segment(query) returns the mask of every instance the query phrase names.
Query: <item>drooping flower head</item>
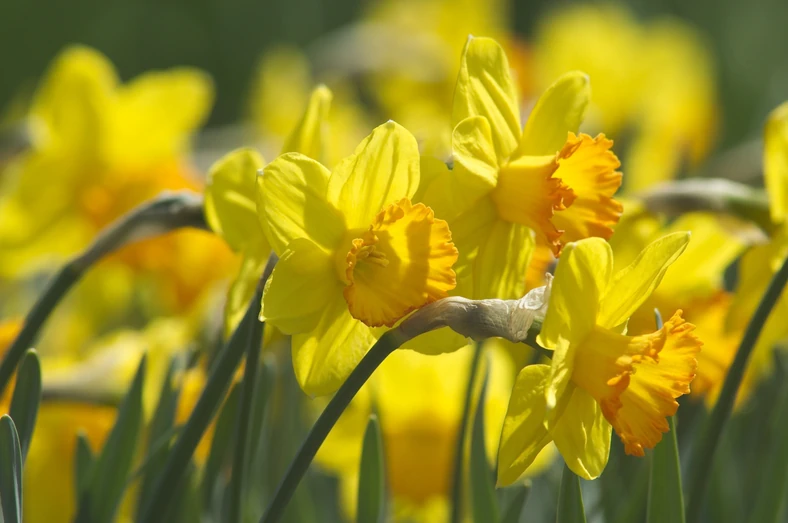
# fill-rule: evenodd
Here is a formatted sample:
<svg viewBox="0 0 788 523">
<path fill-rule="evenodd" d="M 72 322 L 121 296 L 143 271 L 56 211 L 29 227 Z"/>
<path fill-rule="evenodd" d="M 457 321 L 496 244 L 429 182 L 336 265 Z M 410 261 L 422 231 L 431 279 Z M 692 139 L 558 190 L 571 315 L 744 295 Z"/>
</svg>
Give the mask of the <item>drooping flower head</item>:
<svg viewBox="0 0 788 523">
<path fill-rule="evenodd" d="M 693 332 L 694 326 L 684 321 L 680 309 L 658 331 L 638 336 L 625 336 L 626 322 L 658 285 L 667 268 L 682 253 L 689 239 L 689 233 L 673 233 L 649 244 L 631 264 L 614 274 L 611 247 L 601 239 L 591 238 L 567 245 L 556 271 L 547 313 L 538 341 L 544 347 L 553 350 L 551 365 L 534 365 L 524 368 L 518 375 L 504 426 L 499 456 L 499 483 L 510 484 L 523 473 L 543 446 L 553 439 L 570 469 L 582 477 L 591 479 L 600 475 L 607 462 L 612 428 L 619 435 L 628 454 L 643 456 L 645 448 L 652 448 L 669 428 L 665 418 L 674 414 L 678 406 L 676 398 L 687 393 L 696 369 L 696 359 L 701 343 Z"/>
<path fill-rule="evenodd" d="M 431 180 L 422 198 L 451 224 L 461 257 L 457 271 L 461 280 L 473 274 L 472 285 L 465 294 L 477 298 L 495 297 L 512 298 L 521 296 L 524 289 L 524 278 L 534 241 L 547 245 L 557 256 L 565 243 L 592 236 L 609 238 L 621 212 L 621 205 L 612 198 L 621 182 L 618 160 L 611 150 L 612 142 L 601 135 L 595 138 L 577 133 L 590 97 L 589 79 L 584 73 L 574 72 L 563 75 L 538 100 L 523 129 L 514 85 L 504 51 L 493 39 L 470 37 L 466 45 L 455 91 L 452 120 L 454 127 L 452 141 L 453 164 L 450 171 L 440 162 L 425 162 Z"/>
<path fill-rule="evenodd" d="M 357 148 L 354 154 L 340 162 L 332 172 L 318 162 L 298 153 L 286 153 L 270 163 L 258 178 L 258 209 L 263 230 L 279 260 L 265 289 L 261 317 L 287 334 L 292 334 L 293 359 L 297 377 L 303 389 L 310 394 L 327 394 L 336 389 L 376 339 L 372 327 L 390 326 L 414 309 L 445 296 L 455 285 L 454 263 L 458 256 L 446 222 L 435 217 L 431 208 L 410 202 L 419 184 L 419 155 L 415 138 L 398 124 L 390 121 L 375 129 Z"/>
</svg>

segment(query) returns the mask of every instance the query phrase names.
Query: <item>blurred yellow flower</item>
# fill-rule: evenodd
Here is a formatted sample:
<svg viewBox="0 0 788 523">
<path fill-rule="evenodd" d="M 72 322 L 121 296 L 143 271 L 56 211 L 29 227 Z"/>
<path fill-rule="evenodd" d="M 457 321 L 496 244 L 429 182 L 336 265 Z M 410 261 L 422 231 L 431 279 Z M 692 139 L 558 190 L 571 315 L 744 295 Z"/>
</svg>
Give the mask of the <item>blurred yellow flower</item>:
<svg viewBox="0 0 788 523">
<path fill-rule="evenodd" d="M 645 448 L 653 448 L 668 429 L 667 416 L 672 416 L 678 407 L 676 398 L 687 393 L 696 369 L 695 356 L 702 345 L 693 332 L 694 326 L 684 321 L 680 309 L 656 332 L 638 336 L 624 336 L 627 321 L 659 284 L 666 270 L 681 255 L 689 240 L 689 233 L 669 234 L 647 246 L 632 264 L 614 273 L 612 250 L 603 239 L 591 238 L 567 245 L 558 265 L 551 292 L 548 311 L 538 340 L 541 345 L 553 351 L 551 364 L 526 366 L 517 377 L 503 428 L 498 460 L 498 483 L 505 486 L 517 480 L 547 443 L 554 441 L 570 469 L 584 479 L 599 477 L 607 462 L 612 428 L 619 434 L 627 454 L 643 456 Z"/>
<path fill-rule="evenodd" d="M 111 63 L 100 53 L 85 47 L 71 47 L 58 56 L 34 95 L 28 118 L 33 144 L 31 149 L 12 162 L 3 173 L 0 203 L 0 274 L 10 278 L 46 269 L 82 248 L 106 225 L 138 204 L 165 190 L 200 188 L 194 172 L 185 160 L 189 137 L 207 116 L 212 100 L 211 80 L 202 72 L 187 67 L 148 73 L 121 85 Z M 138 271 L 160 276 L 163 299 L 173 309 L 181 310 L 190 305 L 208 280 L 222 274 L 226 267 L 227 257 L 217 240 L 202 232 L 186 231 L 125 248 L 113 257 Z"/>
<path fill-rule="evenodd" d="M 451 353 L 429 357 L 412 351 L 397 351 L 386 360 L 343 415 L 319 451 L 316 460 L 323 467 L 339 475 L 344 512 L 351 517 L 355 511 L 362 440 L 369 416 L 374 410 L 380 419 L 388 483 L 393 503 L 393 520 L 398 521 L 441 522 L 448 520 L 457 441 L 463 410 L 464 395 L 473 352 L 470 346 Z M 485 350 L 490 373 L 485 406 L 485 437 L 489 459 L 494 459 L 514 373 L 509 358 L 498 347 Z M 537 475 L 551 462 L 555 450 L 548 446 L 537 463 L 528 470 L 530 475 Z"/>
<path fill-rule="evenodd" d="M 713 145 L 718 113 L 713 61 L 702 39 L 693 28 L 678 20 L 667 18 L 645 24 L 638 21 L 619 4 L 603 4 L 563 6 L 541 21 L 537 29 L 534 44 L 534 71 L 537 85 L 546 86 L 558 75 L 568 70 L 579 69 L 588 73 L 594 83 L 594 96 L 589 125 L 617 137 L 631 130 L 633 137 L 624 162 L 627 167 L 627 190 L 642 190 L 650 185 L 671 179 L 686 165 L 693 167 L 703 160 Z"/>
<path fill-rule="evenodd" d="M 613 143 L 602 136 L 574 135 L 581 122 L 590 96 L 588 77 L 580 72 L 568 73 L 558 79 L 540 98 L 522 130 L 515 90 L 504 51 L 495 41 L 487 38 L 470 38 L 467 43 L 456 87 L 452 117 L 454 128 L 452 139 L 453 164 L 450 170 L 440 161 L 425 160 L 425 178 L 430 180 L 423 194 L 423 200 L 451 225 L 461 257 L 458 266 L 459 294 L 475 298 L 518 298 L 524 293 L 526 272 L 534 245 L 534 235 L 539 244 L 548 245 L 556 256 L 565 242 L 592 236 L 610 237 L 622 207 L 612 197 L 621 182 L 618 160 L 610 149 Z"/>
<path fill-rule="evenodd" d="M 280 258 L 266 286 L 262 306 L 261 319 L 292 336 L 293 358 L 296 375 L 303 389 L 310 394 L 328 394 L 338 387 L 375 340 L 373 327 L 390 326 L 414 309 L 445 296 L 456 284 L 452 266 L 458 257 L 446 222 L 435 218 L 431 209 L 422 204 L 410 203 L 419 183 L 419 154 L 414 137 L 398 124 L 391 121 L 378 127 L 357 148 L 355 154 L 345 159 L 331 172 L 318 162 L 298 153 L 286 153 L 267 165 L 258 179 L 259 198 L 258 209 L 263 228 L 274 251 Z"/>
</svg>

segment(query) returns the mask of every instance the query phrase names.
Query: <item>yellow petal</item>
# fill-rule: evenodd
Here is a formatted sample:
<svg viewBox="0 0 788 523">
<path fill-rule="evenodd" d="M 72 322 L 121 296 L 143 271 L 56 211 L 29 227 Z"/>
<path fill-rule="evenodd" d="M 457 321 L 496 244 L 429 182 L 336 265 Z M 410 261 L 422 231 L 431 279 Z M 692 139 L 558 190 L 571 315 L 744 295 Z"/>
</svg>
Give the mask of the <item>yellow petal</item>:
<svg viewBox="0 0 788 523">
<path fill-rule="evenodd" d="M 554 408 L 563 394 L 572 376 L 575 346 L 595 327 L 600 301 L 610 279 L 612 270 L 612 255 L 609 244 L 598 238 L 591 238 L 567 245 L 559 261 L 552 287 L 548 309 L 538 340 L 541 345 L 549 349 L 554 349 L 550 378 L 546 391 L 548 408 Z"/>
<path fill-rule="evenodd" d="M 324 85 L 320 85 L 312 91 L 307 107 L 301 119 L 294 130 L 289 135 L 283 147 L 282 154 L 289 152 L 297 152 L 319 161 L 323 160 L 323 135 L 325 131 L 324 127 L 333 96 L 330 90 Z"/>
<path fill-rule="evenodd" d="M 524 225 L 534 230 L 540 243 L 545 243 L 551 247 L 555 255 L 559 254 L 561 247 L 559 240 L 562 231 L 558 230 L 552 220 L 556 212 L 565 208 L 565 201 L 572 196 L 571 190 L 562 183 L 560 179 L 552 177 L 557 168 L 555 156 L 524 156 L 503 166 L 500 171 L 497 185 L 491 196 L 496 205 L 499 215 L 503 220 Z"/>
<path fill-rule="evenodd" d="M 314 329 L 307 333 L 293 335 L 292 340 L 292 352 L 294 368 L 297 380 L 305 393 L 315 396 L 331 394 L 336 391 L 376 340 L 370 328 L 352 317 L 347 310 L 347 305 L 340 292 L 336 297 L 324 307 L 322 316 Z"/>
<path fill-rule="evenodd" d="M 264 161 L 258 152 L 252 149 L 242 148 L 229 153 L 216 162 L 209 171 L 205 191 L 205 216 L 212 230 L 226 241 L 234 251 L 241 251 L 247 246 L 265 242 L 257 216 L 256 193 L 256 185 L 257 171 L 264 166 Z"/>
<path fill-rule="evenodd" d="M 609 285 L 602 300 L 598 321 L 599 325 L 606 328 L 613 328 L 625 322 L 652 293 L 659 284 L 668 267 L 680 256 L 689 242 L 690 236 L 689 232 L 676 232 L 665 236 L 649 244 L 631 264 L 616 273 Z"/>
<path fill-rule="evenodd" d="M 539 453 L 552 439 L 544 425 L 546 409 L 544 391 L 545 383 L 549 373 L 549 365 L 529 365 L 521 370 L 516 379 L 504 421 L 498 454 L 498 486 L 505 486 L 513 484 L 523 475 Z"/>
<path fill-rule="evenodd" d="M 51 151 L 60 151 L 72 155 L 95 155 L 98 144 L 102 138 L 107 113 L 110 109 L 111 97 L 118 81 L 115 71 L 110 61 L 98 51 L 82 46 L 73 46 L 58 55 L 34 97 L 31 109 L 33 139 L 37 146 L 44 147 Z"/>
<path fill-rule="evenodd" d="M 672 264 L 665 274 L 658 290 L 660 295 L 671 296 L 685 303 L 697 298 L 704 299 L 714 294 L 723 287 L 724 272 L 742 253 L 746 246 L 743 240 L 722 223 L 719 217 L 710 213 L 686 213 L 673 222 L 667 230 L 672 231 L 690 231 L 691 239 L 682 255 Z"/>
<path fill-rule="evenodd" d="M 591 95 L 589 76 L 579 71 L 573 71 L 565 74 L 558 79 L 541 95 L 526 122 L 517 155 L 545 155 L 556 154 L 563 146 L 568 132 L 577 132 L 583 120 Z"/>
<path fill-rule="evenodd" d="M 669 428 L 666 418 L 675 414 L 678 407 L 677 398 L 690 392 L 689 384 L 694 377 L 697 366 L 696 356 L 702 344 L 694 333 L 695 327 L 684 320 L 680 309 L 665 323 L 663 328 L 650 334 L 632 337 L 624 336 L 602 328 L 595 330 L 576 351 L 576 366 L 572 379 L 575 384 L 593 396 L 600 405 L 605 418 L 611 423 L 624 444 L 626 454 L 644 456 L 644 448 L 653 448 Z"/>
<path fill-rule="evenodd" d="M 455 126 L 464 119 L 473 116 L 482 116 L 489 120 L 494 147 L 499 164 L 507 159 L 516 148 L 521 134 L 519 111 L 514 83 L 511 78 L 508 61 L 502 47 L 494 39 L 469 37 L 464 50 L 459 74 L 455 90 L 452 117 L 452 122 Z"/>
<path fill-rule="evenodd" d="M 249 250 L 244 252 L 239 271 L 229 288 L 224 311 L 224 330 L 225 336 L 229 336 L 236 328 L 245 314 L 267 262 L 270 249 L 266 246 L 264 251 Z"/>
<path fill-rule="evenodd" d="M 454 170 L 463 169 L 468 172 L 462 174 L 464 185 L 471 195 L 479 197 L 493 189 L 496 185 L 498 174 L 498 164 L 493 146 L 492 136 L 489 121 L 483 117 L 478 116 L 467 118 L 458 123 L 452 133 L 452 153 L 454 161 Z"/>
<path fill-rule="evenodd" d="M 345 226 L 340 213 L 326 201 L 326 194 L 329 172 L 326 168 L 316 161 L 298 153 L 286 153 L 267 165 L 257 180 L 257 196 L 259 220 L 275 253 L 280 256 L 290 242 L 298 238 L 307 238 L 327 249 L 333 249 L 340 242 L 345 231 Z"/>
<path fill-rule="evenodd" d="M 498 298 L 503 299 L 517 299 L 525 295 L 525 277 L 535 244 L 533 231 L 523 225 L 496 220 L 492 228 L 487 230 L 475 261 L 474 270 L 474 299 Z"/>
<path fill-rule="evenodd" d="M 377 215 L 370 229 L 359 238 L 353 240 L 351 249 L 347 256 L 346 276 L 349 283 L 344 292 L 351 315 L 372 327 L 385 325 L 390 327 L 411 311 L 438 299 L 448 296 L 448 292 L 457 284 L 452 266 L 457 260 L 457 250 L 451 241 L 451 234 L 445 221 L 435 219 L 431 209 L 422 204 L 413 205 L 405 198 L 395 204 L 387 206 Z"/>
<path fill-rule="evenodd" d="M 145 73 L 117 90 L 116 106 L 104 138 L 106 159 L 113 165 L 124 167 L 169 159 L 185 152 L 189 144 L 189 137 L 208 117 L 214 96 L 212 79 L 205 73 L 196 69 L 182 67 L 160 72 Z"/>
<path fill-rule="evenodd" d="M 775 109 L 770 115 L 764 132 L 764 175 L 766 187 L 769 197 L 771 219 L 777 223 L 783 222 L 788 212 L 788 101 Z"/>
<path fill-rule="evenodd" d="M 389 121 L 375 129 L 356 149 L 353 155 L 341 161 L 331 173 L 328 188 L 328 199 L 336 208 L 341 209 L 349 229 L 368 228 L 382 208 L 398 201 L 403 198 L 411 198 L 419 186 L 419 165 L 420 159 L 417 142 L 411 133 L 393 121 Z"/>
<path fill-rule="evenodd" d="M 301 238 L 290 243 L 287 249 L 279 259 L 266 285 L 263 297 L 260 320 L 265 321 L 276 327 L 286 334 L 302 333 L 314 329 L 328 304 L 341 293 L 341 284 L 336 277 L 332 258 L 327 253 L 309 239 Z"/>
<path fill-rule="evenodd" d="M 623 206 L 612 197 L 621 185 L 622 174 L 616 170 L 620 165 L 618 158 L 610 149 L 613 144 L 612 140 L 607 140 L 602 133 L 595 138 L 582 133 L 578 136 L 569 133 L 566 143 L 558 156 L 558 168 L 553 176 L 571 189 L 574 196 L 566 201 L 566 208 L 556 213 L 552 221 L 558 229 L 564 231 L 561 238 L 562 242 L 574 241 L 593 236 L 609 239 L 623 211 Z"/>
<path fill-rule="evenodd" d="M 603 471 L 607 463 L 610 450 L 612 427 L 603 416 L 601 408 L 591 395 L 579 387 L 572 386 L 566 392 L 569 398 L 560 415 L 550 428 L 550 433 L 558 449 L 571 471 L 583 478 L 589 480 L 597 478 Z"/>
</svg>

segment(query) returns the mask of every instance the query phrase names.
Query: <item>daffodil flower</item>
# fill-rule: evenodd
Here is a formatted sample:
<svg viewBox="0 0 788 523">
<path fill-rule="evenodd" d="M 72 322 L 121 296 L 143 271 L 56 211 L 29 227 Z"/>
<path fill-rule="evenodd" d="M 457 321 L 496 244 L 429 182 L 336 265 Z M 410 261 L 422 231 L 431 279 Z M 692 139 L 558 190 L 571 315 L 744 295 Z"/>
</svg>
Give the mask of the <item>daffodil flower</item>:
<svg viewBox="0 0 788 523">
<path fill-rule="evenodd" d="M 234 252 L 242 253 L 242 260 L 240 268 L 229 289 L 225 313 L 225 334 L 229 335 L 243 316 L 267 261 L 271 248 L 257 218 L 256 185 L 257 172 L 266 164 L 263 157 L 254 149 L 240 148 L 227 154 L 215 163 L 209 171 L 205 192 L 205 210 L 206 218 L 213 231 L 224 239 Z M 315 159 L 321 159 L 323 152 L 323 128 L 332 98 L 332 92 L 322 85 L 313 90 L 303 115 L 286 140 L 282 153 L 299 152 Z"/>
<path fill-rule="evenodd" d="M 292 336 L 293 363 L 298 381 L 306 392 L 314 395 L 331 393 L 339 386 L 377 338 L 373 327 L 392 326 L 410 311 L 443 297 L 455 286 L 455 274 L 452 267 L 458 255 L 446 222 L 435 218 L 432 210 L 423 204 L 410 202 L 419 184 L 419 153 L 415 138 L 398 124 L 391 121 L 375 129 L 357 148 L 354 154 L 340 162 L 332 172 L 318 162 L 298 153 L 284 154 L 266 166 L 258 180 L 258 210 L 263 229 L 274 251 L 280 258 L 265 288 L 260 318 Z"/>
<path fill-rule="evenodd" d="M 696 370 L 696 359 L 701 343 L 693 332 L 694 326 L 684 321 L 680 309 L 656 332 L 638 336 L 623 335 L 628 318 L 650 295 L 658 285 L 667 269 L 685 249 L 690 233 L 681 232 L 668 235 L 648 245 L 632 263 L 614 274 L 611 247 L 602 239 L 592 238 L 568 244 L 560 260 L 554 280 L 547 314 L 538 341 L 553 352 L 551 365 L 532 365 L 524 368 L 518 375 L 504 425 L 499 453 L 499 484 L 511 484 L 524 473 L 542 447 L 553 440 L 572 472 L 588 480 L 601 475 L 608 459 L 612 428 L 619 434 L 627 454 L 642 456 L 645 448 L 652 448 L 668 429 L 667 416 L 673 415 L 678 407 L 676 398 L 687 393 Z"/>
<path fill-rule="evenodd" d="M 523 295 L 526 271 L 535 240 L 549 246 L 557 256 L 565 243 L 592 236 L 609 238 L 623 208 L 612 197 L 622 181 L 618 160 L 611 150 L 612 142 L 601 135 L 594 138 L 584 134 L 576 135 L 590 97 L 589 77 L 579 72 L 571 72 L 558 79 L 537 102 L 523 129 L 514 85 L 504 51 L 493 39 L 470 37 L 465 48 L 455 92 L 452 119 L 454 127 L 452 139 L 453 165 L 450 171 L 440 162 L 425 161 L 425 169 L 432 180 L 423 193 L 423 200 L 451 225 L 461 256 L 458 266 L 459 291 L 467 277 L 474 276 L 460 294 L 475 298 L 515 298 Z"/>
</svg>

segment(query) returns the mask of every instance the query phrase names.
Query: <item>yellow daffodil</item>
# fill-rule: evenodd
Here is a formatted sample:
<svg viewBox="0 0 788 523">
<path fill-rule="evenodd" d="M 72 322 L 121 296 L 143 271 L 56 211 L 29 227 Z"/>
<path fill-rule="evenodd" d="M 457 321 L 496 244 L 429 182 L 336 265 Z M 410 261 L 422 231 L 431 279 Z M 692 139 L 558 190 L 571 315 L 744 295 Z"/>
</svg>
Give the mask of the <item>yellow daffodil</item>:
<svg viewBox="0 0 788 523">
<path fill-rule="evenodd" d="M 517 377 L 503 428 L 499 453 L 499 484 L 510 484 L 518 478 L 547 443 L 554 441 L 570 469 L 582 478 L 591 479 L 599 476 L 607 463 L 612 429 L 620 436 L 627 454 L 642 456 L 645 448 L 652 448 L 668 429 L 667 417 L 674 414 L 678 406 L 676 398 L 687 393 L 696 370 L 696 359 L 701 343 L 693 332 L 694 326 L 684 321 L 680 309 L 658 331 L 638 336 L 624 336 L 627 321 L 659 284 L 666 270 L 684 250 L 689 240 L 689 233 L 672 233 L 648 245 L 633 263 L 613 274 L 613 259 L 609 244 L 596 237 L 568 244 L 559 262 L 552 288 L 548 310 L 538 341 L 553 352 L 551 365 L 532 365 L 523 369 Z"/>
<path fill-rule="evenodd" d="M 708 154 L 713 144 L 718 111 L 713 61 L 703 39 L 694 28 L 676 19 L 659 19 L 645 23 L 637 21 L 629 11 L 617 4 L 564 5 L 539 22 L 534 43 L 534 72 L 536 85 L 548 86 L 558 74 L 577 68 L 588 73 L 594 81 L 594 99 L 590 113 L 592 128 L 601 128 L 615 137 L 631 128 L 634 134 L 624 162 L 627 167 L 626 187 L 630 190 L 641 190 L 651 185 L 672 179 L 686 166 L 696 167 Z"/>
<path fill-rule="evenodd" d="M 82 47 L 71 47 L 59 55 L 34 94 L 28 118 L 33 146 L 4 169 L 0 191 L 0 273 L 9 278 L 47 269 L 84 247 L 101 229 L 138 204 L 166 190 L 199 189 L 200 184 L 186 158 L 189 138 L 207 116 L 212 100 L 211 80 L 199 70 L 180 68 L 146 74 L 122 85 L 111 63 L 97 51 Z M 201 231 L 186 231 L 150 240 L 123 249 L 112 258 L 134 269 L 136 273 L 158 281 L 150 288 L 159 293 L 159 304 L 169 312 L 191 306 L 206 287 L 206 282 L 223 275 L 228 259 L 227 252 L 213 236 Z"/>
<path fill-rule="evenodd" d="M 592 236 L 609 238 L 621 212 L 621 205 L 611 198 L 621 183 L 618 160 L 611 150 L 612 142 L 603 136 L 574 135 L 583 118 L 590 94 L 588 77 L 580 72 L 568 73 L 557 80 L 537 102 L 523 130 L 520 123 L 520 111 L 505 52 L 495 41 L 487 38 L 469 38 L 464 52 L 454 97 L 452 146 L 453 164 L 451 171 L 439 161 L 425 160 L 426 177 L 431 179 L 422 199 L 451 224 L 461 257 L 458 266 L 458 278 L 464 286 L 472 272 L 474 280 L 460 294 L 477 298 L 511 298 L 523 296 L 525 276 L 534 241 L 548 245 L 556 256 L 566 242 Z"/>
<path fill-rule="evenodd" d="M 473 352 L 469 346 L 452 353 L 433 356 L 422 355 L 412 351 L 397 351 L 384 362 L 338 422 L 319 451 L 316 459 L 320 465 L 339 476 L 344 512 L 352 517 L 355 508 L 362 440 L 369 415 L 375 411 L 380 419 L 388 486 L 393 504 L 393 521 L 442 522 L 448 520 L 457 440 L 463 412 L 464 395 Z M 501 428 L 512 385 L 514 369 L 501 348 L 484 350 L 488 358 L 489 377 L 485 406 L 485 437 L 489 458 L 495 457 Z M 549 446 L 537 462 L 529 471 L 530 476 L 538 474 L 552 461 L 555 451 Z"/>
<path fill-rule="evenodd" d="M 293 361 L 297 378 L 303 389 L 310 394 L 328 394 L 338 387 L 375 340 L 373 327 L 390 326 L 414 309 L 445 296 L 455 285 L 454 264 L 457 254 L 446 222 L 435 218 L 431 208 L 410 202 L 419 184 L 419 154 L 414 136 L 397 124 L 391 121 L 375 129 L 357 148 L 353 155 L 340 162 L 332 172 L 316 161 L 298 153 L 286 153 L 267 165 L 258 179 L 258 210 L 263 228 L 274 251 L 280 258 L 265 288 L 260 318 L 292 336 Z"/>
</svg>

